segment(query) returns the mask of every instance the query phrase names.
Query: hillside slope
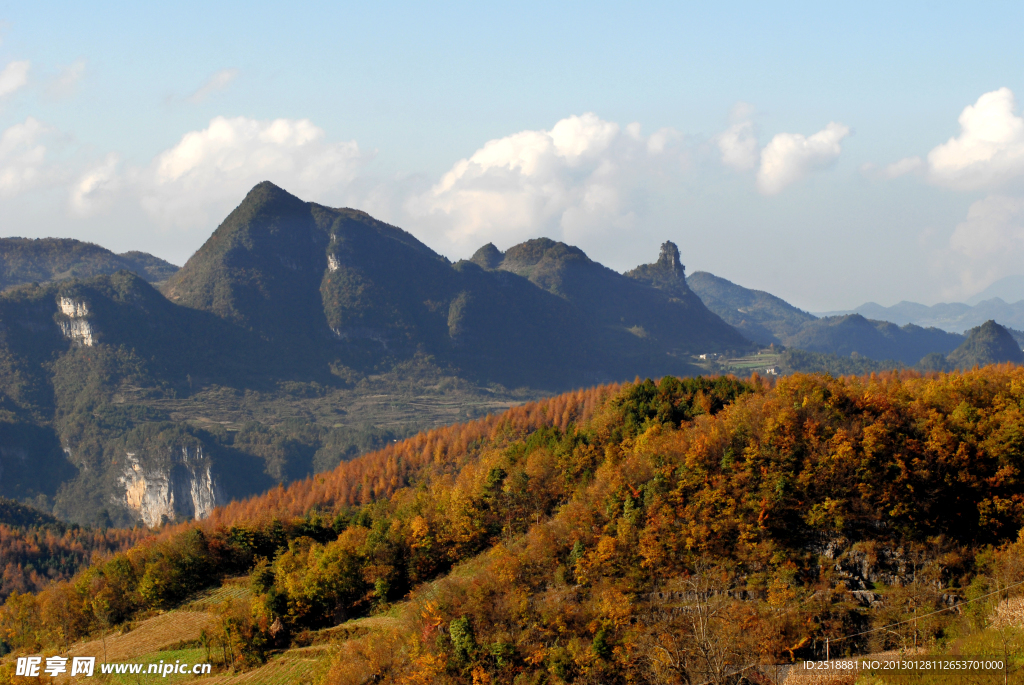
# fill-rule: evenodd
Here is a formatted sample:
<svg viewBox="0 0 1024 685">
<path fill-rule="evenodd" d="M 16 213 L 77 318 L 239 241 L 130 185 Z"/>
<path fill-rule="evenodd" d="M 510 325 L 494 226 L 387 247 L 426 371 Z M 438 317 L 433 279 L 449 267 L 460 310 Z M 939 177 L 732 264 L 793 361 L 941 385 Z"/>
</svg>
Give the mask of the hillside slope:
<svg viewBox="0 0 1024 685">
<path fill-rule="evenodd" d="M 696 272 L 687 278 L 688 285 L 710 309 L 749 338 L 764 345 L 782 344 L 784 340 L 797 333 L 806 322 L 814 321 L 816 317 L 793 306 L 781 299 L 766 292 L 742 287 L 707 272 Z"/>
<path fill-rule="evenodd" d="M 151 282 L 164 281 L 177 271 L 178 267 L 147 253 L 135 251 L 118 255 L 97 245 L 72 239 L 49 238 L 41 239 L 13 238 L 0 238 L 0 289 L 5 289 L 18 285 L 36 282 L 40 283 L 109 274 L 122 270 L 132 271 L 145 280 Z"/>
<path fill-rule="evenodd" d="M 0 625 L 16 652 L 90 635 L 101 623 L 83 597 L 98 592 L 114 600 L 102 617 L 117 624 L 148 611 L 173 607 L 229 574 L 248 573 L 249 598 L 221 610 L 230 632 L 213 632 L 233 669 L 257 668 L 277 649 L 333 639 L 335 658 L 323 682 L 541 682 L 664 683 L 723 679 L 722 669 L 795 658 L 822 658 L 825 638 L 852 654 L 926 644 L 936 649 L 971 631 L 973 608 L 957 613 L 948 609 L 1024 580 L 1024 540 L 1014 543 L 1024 522 L 1024 466 L 1019 445 L 1024 368 L 1007 365 L 948 375 L 884 374 L 862 379 L 796 375 L 769 386 L 754 380 L 669 378 L 569 394 L 465 425 L 436 430 L 341 465 L 332 472 L 223 509 L 201 524 L 168 530 L 161 539 L 97 564 L 74 580 L 0 608 Z"/>
<path fill-rule="evenodd" d="M 66 580 L 89 565 L 97 554 L 108 554 L 123 551 L 141 541 L 148 533 L 142 530 L 103 529 L 88 529 L 68 525 L 45 513 L 0 496 L 0 602 L 13 593 L 39 592 L 56 580 Z"/>
<path fill-rule="evenodd" d="M 957 348 L 964 340 L 963 336 L 946 332 L 936 328 L 925 329 L 911 324 L 900 327 L 886 321 L 871 321 L 857 314 L 838 317 L 827 317 L 807 323 L 795 334 L 785 339 L 785 345 L 810 351 L 846 356 L 856 353 L 877 360 L 893 359 L 909 366 L 917 364 L 922 358 L 931 353 L 947 354 Z"/>
</svg>

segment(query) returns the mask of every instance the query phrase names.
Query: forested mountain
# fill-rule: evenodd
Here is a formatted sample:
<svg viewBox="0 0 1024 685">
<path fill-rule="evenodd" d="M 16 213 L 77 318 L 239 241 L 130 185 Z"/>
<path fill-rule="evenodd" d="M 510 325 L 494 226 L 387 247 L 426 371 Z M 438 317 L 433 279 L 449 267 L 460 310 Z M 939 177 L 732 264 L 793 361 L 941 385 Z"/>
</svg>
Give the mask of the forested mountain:
<svg viewBox="0 0 1024 685">
<path fill-rule="evenodd" d="M 827 317 L 807 323 L 795 334 L 786 338 L 786 346 L 810 351 L 848 356 L 854 353 L 876 360 L 895 360 L 912 367 L 929 353 L 947 354 L 957 348 L 964 340 L 964 336 L 946 332 L 936 328 L 925 329 L 911 324 L 900 327 L 886 321 L 871 321 L 857 314 L 836 317 Z"/>
<path fill-rule="evenodd" d="M 1003 362 L 1024 363 L 1024 354 L 1019 343 L 1007 329 L 990 320 L 980 326 L 970 330 L 964 343 L 947 356 L 947 362 L 952 368 L 967 369 L 974 367 Z"/>
<path fill-rule="evenodd" d="M 177 271 L 178 267 L 152 255 L 137 251 L 127 252 L 119 255 L 97 245 L 72 239 L 47 238 L 43 239 L 11 238 L 0 238 L 0 290 L 22 284 L 39 283 L 77 278 L 83 278 L 125 270 L 132 271 L 148 282 L 164 281 Z"/>
<path fill-rule="evenodd" d="M 264 340 L 357 369 L 394 356 L 408 356 L 418 348 L 483 381 L 558 389 L 582 383 L 627 377 L 638 369 L 655 374 L 689 371 L 686 354 L 747 346 L 748 342 L 706 309 L 697 298 L 668 294 L 624 277 L 590 260 L 577 248 L 544 239 L 533 240 L 497 254 L 452 264 L 406 232 L 354 210 L 336 210 L 304 202 L 267 182 L 257 186 L 181 270 L 168 281 L 163 291 L 172 302 L 213 313 L 259 335 Z"/>
<path fill-rule="evenodd" d="M 798 333 L 804 324 L 814 321 L 816 317 L 793 306 L 781 299 L 766 292 L 742 287 L 707 272 L 695 272 L 686 279 L 690 287 L 710 309 L 749 338 L 764 345 L 783 344 L 783 340 Z"/>
<path fill-rule="evenodd" d="M 72 522 L 127 525 L 205 516 L 215 506 L 334 466 L 340 461 L 427 427 L 497 410 L 555 391 L 639 375 L 692 374 L 691 358 L 696 352 L 742 350 L 750 344 L 686 290 L 677 253 L 645 269 L 677 284 L 672 292 L 610 271 L 571 246 L 538 239 L 496 254 L 494 264 L 450 263 L 404 231 L 355 210 L 333 209 L 302 201 L 268 182 L 256 186 L 195 255 L 158 290 L 131 272 L 18 286 L 0 296 L 0 495 L 29 501 Z"/>
<path fill-rule="evenodd" d="M 0 633 L 16 653 L 36 653 L 107 631 L 156 611 L 171 611 L 228 576 L 245 573 L 247 581 L 204 596 L 208 622 L 217 668 L 273 670 L 278 652 L 331 640 L 321 668 L 303 679 L 327 683 L 675 683 L 728 682 L 727 674 L 741 668 L 752 674 L 759 663 L 822 658 L 829 638 L 833 657 L 926 645 L 931 650 L 978 648 L 995 593 L 1024 581 L 1024 463 L 1019 449 L 1024 368 L 1009 365 L 946 375 L 882 374 L 863 379 L 797 375 L 776 382 L 668 378 L 574 392 L 470 423 L 431 431 L 345 463 L 330 472 L 215 511 L 207 521 L 167 530 L 161 539 L 97 562 L 71 582 L 56 584 L 37 596 L 12 596 L 0 611 Z M 996 653 L 1019 669 L 1015 633 L 1004 631 L 994 637 Z"/>
</svg>

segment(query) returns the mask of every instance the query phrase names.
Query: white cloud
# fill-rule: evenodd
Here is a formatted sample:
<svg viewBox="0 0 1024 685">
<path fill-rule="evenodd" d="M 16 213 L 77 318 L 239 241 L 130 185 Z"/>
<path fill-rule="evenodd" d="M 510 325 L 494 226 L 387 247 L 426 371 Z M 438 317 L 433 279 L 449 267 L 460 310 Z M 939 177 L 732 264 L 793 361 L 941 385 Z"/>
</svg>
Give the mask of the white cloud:
<svg viewBox="0 0 1024 685">
<path fill-rule="evenodd" d="M 329 203 L 341 199 L 360 168 L 371 158 L 359 150 L 355 142 L 327 142 L 324 131 L 308 120 L 258 120 L 241 117 L 234 118 L 216 117 L 203 129 L 186 133 L 177 144 L 157 155 L 150 164 L 142 167 L 125 165 L 116 153 L 111 153 L 78 177 L 68 190 L 68 203 L 71 211 L 80 217 L 92 216 L 116 206 L 122 212 L 141 207 L 158 226 L 183 230 L 212 228 L 230 212 L 253 186 L 262 181 L 268 180 L 307 200 Z"/>
<path fill-rule="evenodd" d="M 666 152 L 671 146 L 680 143 L 683 139 L 682 134 L 671 128 L 667 127 L 658 130 L 647 138 L 646 149 L 652 155 L 659 155 Z M 642 141 L 641 129 L 639 124 L 631 124 L 627 129 L 627 134 L 631 136 L 634 140 Z"/>
<path fill-rule="evenodd" d="M 841 142 L 849 133 L 849 128 L 840 123 L 832 122 L 823 130 L 808 137 L 799 134 L 787 133 L 777 134 L 762 151 L 760 167 L 757 174 L 757 188 L 765 195 L 776 195 L 787 186 L 803 178 L 814 171 L 826 168 L 835 162 L 841 152 Z"/>
<path fill-rule="evenodd" d="M 16 91 L 24 86 L 28 83 L 28 74 L 30 67 L 30 61 L 12 61 L 0 72 L 0 97 L 6 96 Z"/>
<path fill-rule="evenodd" d="M 960 286 L 947 291 L 947 296 L 976 292 L 1003 276 L 1019 274 L 1024 256 L 1024 198 L 1020 181 L 1024 175 L 1024 119 L 1016 113 L 1017 108 L 1013 91 L 1004 87 L 981 95 L 975 103 L 964 108 L 958 119 L 960 130 L 958 135 L 932 149 L 927 156 L 926 175 L 932 184 L 956 190 L 970 191 L 983 190 L 990 194 L 970 205 L 965 219 L 954 227 L 947 245 L 938 258 L 943 267 L 959 276 Z"/>
<path fill-rule="evenodd" d="M 958 189 L 974 189 L 998 186 L 1008 180 L 1024 173 L 1024 119 L 1015 115 L 1016 105 L 1012 91 L 1005 87 L 982 95 L 975 104 L 965 107 L 958 120 L 961 127 L 960 135 L 935 148 L 928 154 L 929 176 L 933 182 Z"/>
<path fill-rule="evenodd" d="M 680 167 L 686 157 L 677 144 L 682 136 L 668 128 L 645 138 L 638 124 L 631 124 L 623 130 L 617 123 L 605 121 L 592 113 L 562 119 L 549 130 L 528 130 L 490 141 L 466 159 L 460 160 L 427 192 L 411 198 L 405 209 L 421 225 L 425 223 L 451 247 L 460 253 L 492 240 L 504 246 L 539 234 L 573 241 L 586 233 L 633 228 L 637 219 L 639 190 L 651 176 Z"/>
<path fill-rule="evenodd" d="M 717 137 L 716 141 L 721 154 L 722 163 L 736 171 L 749 171 L 755 168 L 760 157 L 760 151 L 754 128 L 753 121 L 742 121 L 734 124 L 728 129 Z"/>
<path fill-rule="evenodd" d="M 10 197 L 19 194 L 40 183 L 46 175 L 46 148 L 42 141 L 45 134 L 49 132 L 49 128 L 34 118 L 28 117 L 24 123 L 13 125 L 0 134 L 0 197 Z"/>
<path fill-rule="evenodd" d="M 142 196 L 143 207 L 162 224 L 186 227 L 198 225 L 207 226 L 223 217 L 253 185 L 263 180 L 269 180 L 306 199 L 324 201 L 336 196 L 339 189 L 353 180 L 358 170 L 368 159 L 355 142 L 332 143 L 325 140 L 325 132 L 308 120 L 279 119 L 271 121 L 237 118 L 215 117 L 207 128 L 185 134 L 178 144 L 158 155 L 149 169 L 138 171 L 134 182 Z"/>
<path fill-rule="evenodd" d="M 215 73 L 199 88 L 195 91 L 187 98 L 190 103 L 197 104 L 203 101 L 210 95 L 224 89 L 238 76 L 239 72 L 237 69 L 231 68 L 221 70 Z"/>
<path fill-rule="evenodd" d="M 840 123 L 832 122 L 824 129 L 810 136 L 793 133 L 780 133 L 774 136 L 765 147 L 761 148 L 758 141 L 757 128 L 754 122 L 755 108 L 750 103 L 738 102 L 732 109 L 730 116 L 732 125 L 714 138 L 722 164 L 738 172 L 749 172 L 756 169 L 756 186 L 763 195 L 776 195 L 788 186 L 814 172 L 831 166 L 841 153 L 841 141 L 850 133 L 849 128 Z M 862 167 L 862 172 L 871 173 L 872 169 Z"/>
</svg>

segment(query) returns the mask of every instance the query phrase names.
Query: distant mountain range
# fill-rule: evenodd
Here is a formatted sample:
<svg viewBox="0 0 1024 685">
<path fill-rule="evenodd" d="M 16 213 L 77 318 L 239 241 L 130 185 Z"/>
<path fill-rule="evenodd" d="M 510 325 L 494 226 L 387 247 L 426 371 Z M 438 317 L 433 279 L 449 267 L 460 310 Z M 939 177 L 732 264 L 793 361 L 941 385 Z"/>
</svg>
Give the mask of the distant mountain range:
<svg viewBox="0 0 1024 685">
<path fill-rule="evenodd" d="M 696 272 L 687 279 L 692 290 L 717 314 L 751 339 L 764 345 L 772 344 L 820 353 L 846 357 L 855 354 L 877 360 L 893 360 L 912 367 L 929 353 L 948 354 L 964 342 L 964 336 L 937 329 L 910 325 L 898 326 L 884 320 L 870 320 L 859 314 L 852 314 L 820 318 L 794 307 L 779 298 L 762 291 L 751 290 L 705 272 Z"/>
<path fill-rule="evenodd" d="M 211 314 L 257 336 L 273 348 L 285 347 L 323 369 L 333 363 L 361 370 L 421 351 L 481 382 L 498 382 L 510 387 L 525 385 L 553 390 L 646 374 L 686 373 L 691 370 L 688 354 L 746 348 L 749 342 L 712 312 L 688 289 L 675 245 L 666 244 L 658 261 L 641 269 L 647 276 L 619 274 L 589 259 L 580 249 L 547 239 L 530 240 L 503 253 L 492 245 L 483 246 L 473 257 L 453 264 L 404 231 L 355 210 L 332 209 L 304 202 L 267 182 L 256 186 L 185 266 L 168 280 L 162 291 L 174 303 Z"/>
<path fill-rule="evenodd" d="M 706 272 L 696 272 L 686 279 L 692 290 L 717 314 L 751 339 L 763 345 L 778 345 L 789 349 L 786 366 L 792 370 L 825 371 L 832 373 L 858 373 L 900 365 L 928 370 L 946 370 L 1000 362 L 1024 362 L 1024 332 L 1001 325 L 989 319 L 962 334 L 945 331 L 937 327 L 926 328 L 910 323 L 900 326 L 890 321 L 869 319 L 859 313 L 817 317 L 801 310 L 766 292 L 748 289 Z M 980 305 L 973 311 L 984 311 Z"/>
<path fill-rule="evenodd" d="M 853 310 L 821 313 L 821 316 L 832 316 L 849 314 L 860 314 L 868 318 L 890 321 L 899 325 L 914 324 L 919 326 L 939 328 L 951 332 L 961 332 L 980 325 L 988 320 L 994 320 L 1005 326 L 1016 329 L 1024 329 L 1024 300 L 1011 304 L 997 297 L 971 305 L 964 303 L 942 303 L 930 306 L 904 301 L 889 307 L 885 307 L 872 302 L 867 303 Z"/>
<path fill-rule="evenodd" d="M 18 285 L 32 283 L 44 283 L 75 278 L 87 278 L 98 275 L 111 274 L 123 270 L 134 272 L 143 279 L 151 283 L 164 281 L 177 271 L 178 267 L 152 255 L 136 251 L 117 254 L 97 245 L 72 239 L 53 238 L 33 239 L 11 237 L 0 239 L 0 289 L 5 289 Z"/>
</svg>

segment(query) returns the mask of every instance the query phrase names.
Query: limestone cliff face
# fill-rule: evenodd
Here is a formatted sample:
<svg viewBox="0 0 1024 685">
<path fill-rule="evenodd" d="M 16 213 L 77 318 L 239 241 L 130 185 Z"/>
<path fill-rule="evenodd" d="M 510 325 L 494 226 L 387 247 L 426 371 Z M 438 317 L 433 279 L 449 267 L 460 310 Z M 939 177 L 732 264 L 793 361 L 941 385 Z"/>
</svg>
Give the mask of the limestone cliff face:
<svg viewBox="0 0 1024 685">
<path fill-rule="evenodd" d="M 140 516 L 147 526 L 157 526 L 166 520 L 171 521 L 182 518 L 201 519 L 209 515 L 213 508 L 223 503 L 225 498 L 211 470 L 211 462 L 203 453 L 202 448 L 181 446 L 159 460 L 159 464 L 154 465 L 142 460 L 136 453 L 126 452 L 124 472 L 120 479 L 125 488 L 123 504 Z"/>
<path fill-rule="evenodd" d="M 90 312 L 87 305 L 84 301 L 66 297 L 62 297 L 58 299 L 59 310 L 61 315 L 58 319 L 58 324 L 63 335 L 76 343 L 86 346 L 94 346 L 96 339 L 95 330 L 88 318 Z"/>
</svg>

